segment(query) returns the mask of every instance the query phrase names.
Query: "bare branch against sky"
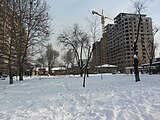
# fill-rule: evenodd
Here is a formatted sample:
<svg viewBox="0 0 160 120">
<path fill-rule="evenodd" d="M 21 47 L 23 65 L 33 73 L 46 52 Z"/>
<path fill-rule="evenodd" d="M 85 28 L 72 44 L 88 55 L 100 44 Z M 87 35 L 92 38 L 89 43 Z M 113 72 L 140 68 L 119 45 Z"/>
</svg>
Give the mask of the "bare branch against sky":
<svg viewBox="0 0 160 120">
<path fill-rule="evenodd" d="M 131 0 L 122 0 L 124 1 L 117 0 L 113 0 L 109 1 L 103 0 L 100 1 L 96 0 L 81 0 L 77 1 L 73 0 L 57 0 L 55 1 L 51 0 L 47 0 L 47 1 L 51 8 L 50 10 L 50 14 L 54 17 L 53 23 L 54 29 L 55 30 L 54 33 L 53 39 L 56 38 L 57 34 L 65 27 L 70 26 L 75 23 L 77 23 L 83 26 L 86 26 L 87 24 L 86 18 L 91 14 L 88 11 L 96 10 L 95 11 L 101 12 L 102 8 L 104 10 L 104 14 L 109 17 L 112 18 L 116 17 L 120 12 L 134 12 L 132 8 L 132 4 Z M 158 0 L 141 0 L 145 2 L 145 7 L 147 8 L 143 13 L 152 18 L 153 25 L 160 26 L 160 14 L 157 12 L 160 11 L 160 1 Z M 157 42 L 160 44 L 159 40 L 160 38 L 160 32 L 158 32 L 155 37 L 155 42 Z M 111 23 L 113 23 L 113 21 L 106 20 L 106 24 Z M 160 49 L 159 48 L 158 53 L 160 53 Z M 54 39 L 53 42 L 54 44 Z"/>
</svg>

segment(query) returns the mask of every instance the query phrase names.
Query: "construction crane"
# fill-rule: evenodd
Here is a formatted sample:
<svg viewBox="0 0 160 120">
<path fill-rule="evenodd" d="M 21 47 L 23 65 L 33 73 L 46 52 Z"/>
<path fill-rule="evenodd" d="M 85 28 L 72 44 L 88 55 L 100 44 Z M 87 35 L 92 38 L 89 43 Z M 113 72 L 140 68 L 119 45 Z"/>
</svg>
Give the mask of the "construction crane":
<svg viewBox="0 0 160 120">
<path fill-rule="evenodd" d="M 103 15 L 103 9 L 101 14 L 97 12 L 93 11 L 92 10 L 92 14 L 95 14 L 101 17 L 102 30 L 102 38 L 105 32 L 105 19 L 114 20 L 110 18 Z"/>
</svg>

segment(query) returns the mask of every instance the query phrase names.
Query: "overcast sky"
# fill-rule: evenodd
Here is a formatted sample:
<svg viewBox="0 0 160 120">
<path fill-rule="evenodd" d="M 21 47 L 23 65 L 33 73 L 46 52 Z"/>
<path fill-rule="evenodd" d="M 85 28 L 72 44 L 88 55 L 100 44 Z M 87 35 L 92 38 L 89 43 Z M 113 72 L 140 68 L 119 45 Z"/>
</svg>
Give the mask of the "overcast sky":
<svg viewBox="0 0 160 120">
<path fill-rule="evenodd" d="M 54 17 L 52 26 L 55 34 L 54 35 L 51 39 L 55 39 L 58 33 L 62 30 L 68 26 L 72 26 L 75 23 L 77 23 L 85 26 L 87 23 L 86 18 L 90 15 L 89 10 L 90 12 L 93 10 L 99 12 L 101 12 L 102 8 L 104 11 L 104 15 L 108 17 L 113 18 L 117 16 L 120 12 L 130 12 L 134 13 L 133 5 L 132 4 L 131 0 L 46 0 L 48 3 L 50 7 L 50 14 L 53 18 Z M 152 2 L 149 3 L 149 2 L 146 3 L 147 8 L 146 9 L 144 12 L 146 15 L 152 18 L 153 25 L 155 25 L 159 27 L 160 28 L 160 0 L 151 0 Z M 157 52 L 156 51 L 156 56 L 160 56 L 159 54 L 160 52 L 160 30 L 159 31 L 155 37 L 155 41 L 159 43 L 159 48 Z M 111 21 L 107 20 L 106 23 L 114 23 Z M 53 40 L 53 44 L 54 42 L 56 40 Z M 145 0 L 148 1 L 150 1 L 149 0 Z M 141 1 L 143 0 L 139 0 Z"/>
</svg>

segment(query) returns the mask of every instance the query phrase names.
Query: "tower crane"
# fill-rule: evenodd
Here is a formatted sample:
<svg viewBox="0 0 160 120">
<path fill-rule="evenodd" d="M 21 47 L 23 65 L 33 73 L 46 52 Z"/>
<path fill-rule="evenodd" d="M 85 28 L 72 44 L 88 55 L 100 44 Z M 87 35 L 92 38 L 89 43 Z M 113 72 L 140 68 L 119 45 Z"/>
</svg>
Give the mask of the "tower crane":
<svg viewBox="0 0 160 120">
<path fill-rule="evenodd" d="M 101 17 L 102 31 L 102 38 L 105 32 L 105 19 L 114 20 L 110 18 L 103 15 L 103 9 L 101 14 L 95 11 L 92 11 L 92 14 L 95 14 Z"/>
</svg>

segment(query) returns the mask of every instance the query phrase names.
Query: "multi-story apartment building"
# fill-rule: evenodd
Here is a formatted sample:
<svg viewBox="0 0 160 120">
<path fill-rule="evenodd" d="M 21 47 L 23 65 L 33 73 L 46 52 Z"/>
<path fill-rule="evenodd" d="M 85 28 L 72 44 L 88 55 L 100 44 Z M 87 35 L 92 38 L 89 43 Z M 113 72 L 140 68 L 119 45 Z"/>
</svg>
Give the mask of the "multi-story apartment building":
<svg viewBox="0 0 160 120">
<path fill-rule="evenodd" d="M 95 63 L 96 60 L 92 60 L 95 65 L 107 64 L 105 63 L 110 64 L 116 65 L 118 66 L 120 71 L 124 72 L 125 71 L 125 67 L 128 67 L 133 66 L 133 43 L 137 35 L 138 23 L 139 20 L 136 14 L 125 13 L 121 13 L 115 17 L 114 20 L 114 24 L 108 24 L 105 28 L 105 37 L 99 42 L 104 41 L 101 43 L 106 44 L 104 49 L 103 46 L 96 46 L 98 47 L 94 50 L 93 55 L 93 59 L 100 59 L 97 57 L 101 55 L 100 51 L 98 52 L 96 49 L 102 49 L 106 51 L 104 52 L 103 53 L 103 57 L 101 56 L 101 58 L 105 59 L 104 61 L 100 60 Z M 142 15 L 142 20 L 140 26 L 140 30 L 139 37 L 137 45 L 138 45 L 138 49 L 139 65 L 149 62 L 149 59 L 147 55 L 150 51 L 152 46 L 151 44 L 154 38 L 153 37 L 152 26 L 152 22 L 151 18 L 146 16 L 147 15 Z M 97 51 L 96 53 L 95 55 L 95 51 Z"/>
<path fill-rule="evenodd" d="M 8 68 L 9 58 L 10 56 L 11 60 L 12 67 L 16 67 L 14 66 L 18 65 L 17 57 L 18 53 L 19 51 L 19 53 L 24 51 L 24 49 L 23 49 L 26 43 L 26 36 L 25 29 L 20 26 L 20 21 L 14 17 L 12 11 L 9 7 L 7 1 L 4 0 L 0 2 L 0 36 L 0 74 L 4 73 L 8 73 Z M 19 47 L 21 44 L 21 49 L 18 49 Z M 24 35 L 22 36 L 20 36 L 20 33 Z"/>
<path fill-rule="evenodd" d="M 4 71 L 6 72 L 8 61 L 8 55 L 7 55 L 9 50 L 9 46 L 8 45 L 10 38 L 8 34 L 9 26 L 10 22 L 8 14 L 7 14 L 8 12 L 6 8 L 6 3 L 5 1 L 1 1 L 0 6 L 0 12 L 1 10 L 0 15 L 0 73 L 4 72 Z"/>
</svg>

